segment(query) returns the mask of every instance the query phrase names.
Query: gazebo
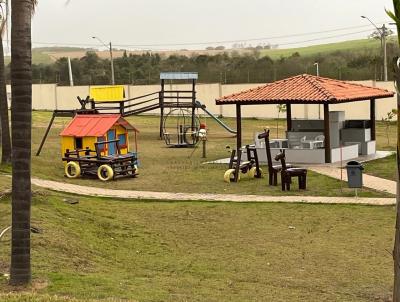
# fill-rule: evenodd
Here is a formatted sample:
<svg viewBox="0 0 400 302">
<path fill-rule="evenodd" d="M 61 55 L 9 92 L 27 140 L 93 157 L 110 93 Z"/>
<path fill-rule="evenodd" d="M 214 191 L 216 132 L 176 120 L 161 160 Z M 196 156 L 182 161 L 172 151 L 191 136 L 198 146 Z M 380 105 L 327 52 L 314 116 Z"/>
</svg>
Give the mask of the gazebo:
<svg viewBox="0 0 400 302">
<path fill-rule="evenodd" d="M 292 131 L 292 110 L 291 106 L 295 104 L 318 104 L 323 105 L 324 110 L 323 133 L 324 137 L 325 163 L 331 163 L 331 157 L 330 119 L 329 106 L 335 104 L 369 100 L 370 104 L 370 120 L 369 124 L 371 141 L 375 141 L 376 137 L 375 122 L 375 103 L 377 99 L 393 97 L 394 93 L 380 88 L 370 87 L 359 84 L 326 78 L 305 74 L 270 83 L 251 89 L 225 96 L 216 100 L 216 105 L 236 105 L 237 137 L 237 148 L 242 147 L 241 106 L 250 105 L 275 104 L 285 104 L 287 111 L 287 131 Z"/>
</svg>

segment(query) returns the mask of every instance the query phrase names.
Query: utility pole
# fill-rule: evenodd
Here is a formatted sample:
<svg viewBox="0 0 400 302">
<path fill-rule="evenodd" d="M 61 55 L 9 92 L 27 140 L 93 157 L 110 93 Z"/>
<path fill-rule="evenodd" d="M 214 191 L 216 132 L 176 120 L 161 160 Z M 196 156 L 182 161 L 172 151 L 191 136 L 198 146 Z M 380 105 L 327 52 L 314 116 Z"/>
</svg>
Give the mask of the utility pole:
<svg viewBox="0 0 400 302">
<path fill-rule="evenodd" d="M 378 28 L 376 24 L 369 19 L 369 18 L 365 16 L 361 16 L 361 18 L 366 19 L 376 28 L 380 36 L 381 43 L 382 47 L 383 59 L 383 80 L 386 81 L 388 80 L 388 76 L 387 57 L 387 41 L 386 37 L 387 33 L 386 31 L 387 29 L 385 24 L 383 24 L 382 28 Z"/>
<path fill-rule="evenodd" d="M 112 48 L 112 44 L 113 43 L 109 42 L 109 48 L 111 64 L 111 79 L 112 85 L 115 85 L 115 79 L 114 68 L 113 55 Z"/>
<path fill-rule="evenodd" d="M 93 36 L 92 38 L 97 40 L 104 46 L 108 48 L 109 48 L 110 57 L 111 65 L 111 84 L 114 85 L 115 85 L 114 65 L 113 59 L 112 44 L 110 41 L 108 45 L 106 45 L 99 37 Z"/>
<path fill-rule="evenodd" d="M 387 57 L 387 45 L 386 32 L 386 28 L 385 24 L 383 24 L 382 29 L 382 36 L 383 48 L 384 66 L 384 80 L 385 82 L 388 81 L 388 74 Z"/>
<path fill-rule="evenodd" d="M 69 74 L 70 86 L 74 86 L 73 77 L 72 71 L 71 60 L 69 56 L 68 59 L 68 66 Z"/>
</svg>

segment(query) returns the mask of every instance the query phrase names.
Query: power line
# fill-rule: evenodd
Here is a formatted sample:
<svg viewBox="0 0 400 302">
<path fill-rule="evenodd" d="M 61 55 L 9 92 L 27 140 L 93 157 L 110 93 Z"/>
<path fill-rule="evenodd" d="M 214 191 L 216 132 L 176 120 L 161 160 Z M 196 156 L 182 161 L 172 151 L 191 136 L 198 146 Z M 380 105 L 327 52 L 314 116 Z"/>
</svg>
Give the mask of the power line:
<svg viewBox="0 0 400 302">
<path fill-rule="evenodd" d="M 303 43 L 312 42 L 316 41 L 329 39 L 336 38 L 353 35 L 363 33 L 370 32 L 370 30 L 363 30 L 365 31 L 361 31 L 349 33 L 338 35 L 324 37 L 311 39 L 294 42 L 291 42 L 281 43 L 278 45 L 283 46 L 297 44 Z"/>
<path fill-rule="evenodd" d="M 260 41 L 281 39 L 313 35 L 343 31 L 351 29 L 364 28 L 370 27 L 370 25 L 360 25 L 362 26 L 357 26 L 338 28 L 329 30 L 294 34 L 286 35 L 274 36 L 259 38 L 244 39 L 232 40 L 227 40 L 207 42 L 201 42 L 179 43 L 139 44 L 114 44 L 115 47 L 120 47 L 141 48 L 145 51 L 147 49 L 143 47 L 160 47 L 183 46 L 208 45 L 222 44 L 244 42 Z M 54 45 L 75 46 L 96 47 L 100 46 L 98 44 L 82 43 L 70 43 L 48 42 L 35 42 L 34 40 L 33 44 L 40 45 Z M 298 44 L 304 42 L 308 42 L 337 37 L 352 35 L 356 34 L 361 33 L 369 32 L 371 30 L 366 30 L 362 31 L 354 32 L 350 33 L 346 33 L 334 36 L 319 38 L 311 39 L 303 41 L 296 42 L 280 43 L 276 44 L 283 45 Z M 380 22 L 377 24 L 382 24 L 385 22 Z"/>
<path fill-rule="evenodd" d="M 334 32 L 347 30 L 352 29 L 360 28 L 364 28 L 371 27 L 368 25 L 362 25 L 360 26 L 356 26 L 340 28 L 329 30 L 304 33 L 285 35 L 267 37 L 259 38 L 244 39 L 232 40 L 217 41 L 209 42 L 187 43 L 181 43 L 159 44 L 139 44 L 121 45 L 119 46 L 132 47 L 145 47 L 168 46 L 183 46 L 198 45 L 221 44 L 231 43 L 256 41 L 271 40 L 287 38 L 303 36 Z"/>
</svg>

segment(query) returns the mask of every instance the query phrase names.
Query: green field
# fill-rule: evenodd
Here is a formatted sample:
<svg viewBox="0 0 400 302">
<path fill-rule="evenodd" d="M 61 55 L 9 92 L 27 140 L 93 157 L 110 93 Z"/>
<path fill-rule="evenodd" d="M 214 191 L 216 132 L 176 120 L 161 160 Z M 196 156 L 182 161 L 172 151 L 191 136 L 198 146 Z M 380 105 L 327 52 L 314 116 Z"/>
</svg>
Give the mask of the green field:
<svg viewBox="0 0 400 302">
<path fill-rule="evenodd" d="M 281 57 L 288 57 L 297 52 L 302 56 L 309 56 L 321 54 L 326 54 L 331 53 L 337 51 L 354 51 L 375 52 L 378 54 L 380 51 L 380 42 L 376 40 L 372 39 L 362 39 L 360 40 L 354 40 L 342 42 L 333 43 L 316 45 L 305 47 L 295 48 L 281 49 L 263 50 L 261 55 L 267 55 L 273 59 L 278 59 Z"/>
<path fill-rule="evenodd" d="M 124 179 L 104 183 L 96 179 L 68 179 L 64 177 L 64 168 L 61 160 L 60 141 L 59 133 L 70 119 L 57 119 L 40 157 L 33 155 L 32 160 L 33 175 L 37 177 L 76 184 L 114 189 L 122 189 L 167 192 L 200 193 L 246 194 L 269 195 L 283 195 L 280 187 L 267 186 L 268 178 L 256 179 L 250 179 L 243 177 L 239 183 L 231 184 L 223 182 L 223 175 L 229 165 L 203 164 L 204 162 L 229 157 L 226 147 L 228 145 L 234 147 L 236 142 L 235 137 L 225 131 L 211 119 L 205 120 L 209 128 L 207 147 L 207 160 L 201 158 L 201 150 L 167 148 L 164 142 L 158 138 L 158 124 L 159 118 L 155 116 L 135 116 L 127 119 L 140 130 L 139 143 L 140 175 L 135 179 Z M 308 189 L 304 191 L 299 191 L 295 182 L 292 191 L 283 193 L 287 195 L 340 196 L 353 196 L 355 192 L 339 181 L 310 171 L 308 175 Z M 252 143 L 255 132 L 259 132 L 269 126 L 272 130 L 272 136 L 276 137 L 276 120 L 243 119 L 243 143 Z M 33 150 L 34 154 L 37 149 L 51 115 L 51 112 L 34 112 Z M 360 195 L 364 197 L 384 197 L 389 195 L 367 189 L 363 189 Z M 282 119 L 279 123 L 281 138 L 284 134 L 284 123 Z M 234 119 L 225 119 L 226 123 L 234 127 Z M 9 167 L 1 167 L 2 171 L 9 172 Z M 392 131 L 397 130 L 392 126 Z M 378 128 L 382 127 L 378 122 Z M 264 171 L 268 171 L 265 165 Z"/>
<path fill-rule="evenodd" d="M 32 209 L 32 225 L 41 229 L 41 234 L 32 234 L 32 266 L 34 279 L 32 287 L 23 294 L 7 294 L 9 290 L 6 277 L 0 277 L 0 300 L 5 302 L 18 301 L 68 301 L 112 298 L 127 301 L 389 301 L 392 284 L 392 258 L 390 253 L 393 243 L 395 207 L 378 207 L 334 205 L 274 204 L 245 204 L 198 202 L 173 202 L 127 201 L 71 196 L 35 190 Z M 9 234 L 0 243 L 0 274 L 8 272 L 10 245 Z M 2 198 L 0 202 L 0 226 L 10 225 L 10 200 Z M 79 204 L 69 205 L 68 199 L 79 200 Z"/>
<path fill-rule="evenodd" d="M 52 58 L 45 52 L 41 49 L 37 49 L 33 48 L 32 51 L 32 60 L 33 64 L 50 64 L 54 62 L 55 60 Z M 5 59 L 5 65 L 7 65 L 11 62 L 11 58 L 10 56 L 6 56 Z"/>
</svg>

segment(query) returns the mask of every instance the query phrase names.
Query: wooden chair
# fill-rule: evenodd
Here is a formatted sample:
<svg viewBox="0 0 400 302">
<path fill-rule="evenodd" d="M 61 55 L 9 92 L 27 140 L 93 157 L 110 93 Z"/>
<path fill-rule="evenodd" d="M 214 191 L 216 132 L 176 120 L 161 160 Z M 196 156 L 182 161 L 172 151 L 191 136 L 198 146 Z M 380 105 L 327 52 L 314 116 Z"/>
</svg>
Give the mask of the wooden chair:
<svg viewBox="0 0 400 302">
<path fill-rule="evenodd" d="M 291 179 L 293 177 L 298 177 L 299 187 L 299 189 L 303 189 L 306 190 L 307 169 L 299 168 L 289 168 L 286 166 L 285 157 L 285 153 L 282 149 L 280 153 L 276 155 L 275 160 L 279 161 L 280 159 L 282 168 L 281 173 L 281 177 L 282 191 L 286 190 L 290 191 Z"/>
<path fill-rule="evenodd" d="M 262 133 L 258 135 L 258 139 L 263 139 L 265 140 L 265 144 L 268 166 L 269 181 L 269 185 L 272 185 L 277 186 L 277 178 L 278 178 L 277 174 L 282 170 L 282 166 L 280 165 L 273 165 L 272 163 L 272 159 L 270 147 L 269 136 L 270 130 L 264 129 L 264 133 Z M 292 167 L 291 165 L 287 165 L 287 167 Z"/>
</svg>

